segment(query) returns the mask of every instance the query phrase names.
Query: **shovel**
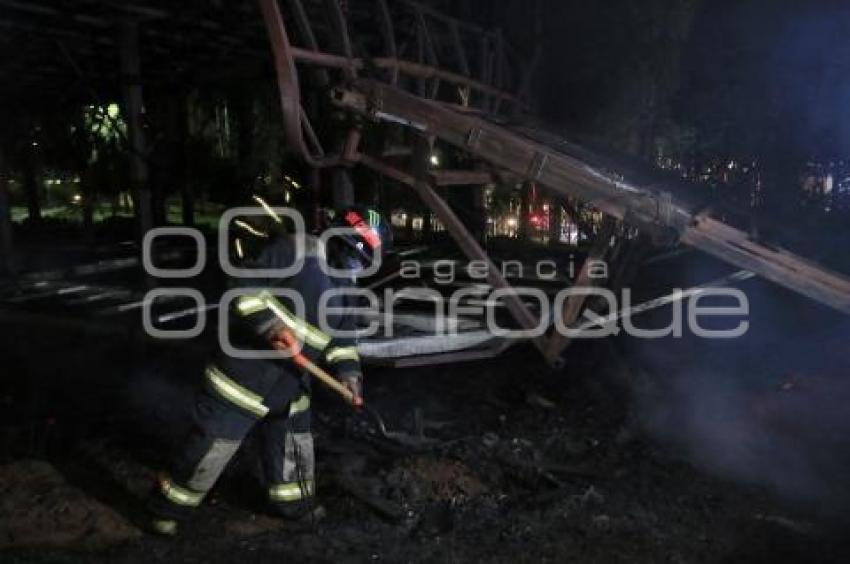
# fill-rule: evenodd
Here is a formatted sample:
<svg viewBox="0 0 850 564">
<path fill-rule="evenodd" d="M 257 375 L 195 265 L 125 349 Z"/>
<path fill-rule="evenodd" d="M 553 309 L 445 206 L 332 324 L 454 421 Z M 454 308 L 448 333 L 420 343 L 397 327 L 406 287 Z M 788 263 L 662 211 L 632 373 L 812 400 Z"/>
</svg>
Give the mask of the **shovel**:
<svg viewBox="0 0 850 564">
<path fill-rule="evenodd" d="M 274 348 L 279 351 L 288 353 L 292 355 L 292 359 L 295 364 L 308 372 L 323 384 L 343 398 L 347 403 L 356 408 L 363 407 L 364 403 L 362 397 L 356 395 L 349 389 L 328 373 L 305 357 L 300 351 L 302 346 L 288 330 L 282 333 L 283 342 L 279 341 L 273 341 Z"/>
<path fill-rule="evenodd" d="M 380 414 L 370 406 L 366 405 L 362 397 L 355 394 L 326 371 L 300 353 L 300 344 L 288 330 L 282 333 L 283 342 L 274 341 L 273 345 L 276 350 L 290 354 L 292 359 L 295 364 L 309 373 L 323 384 L 342 398 L 359 412 L 365 412 L 374 420 L 380 434 L 386 439 L 407 447 L 418 448 L 439 444 L 440 441 L 422 436 L 416 436 L 405 432 L 389 430 Z"/>
</svg>

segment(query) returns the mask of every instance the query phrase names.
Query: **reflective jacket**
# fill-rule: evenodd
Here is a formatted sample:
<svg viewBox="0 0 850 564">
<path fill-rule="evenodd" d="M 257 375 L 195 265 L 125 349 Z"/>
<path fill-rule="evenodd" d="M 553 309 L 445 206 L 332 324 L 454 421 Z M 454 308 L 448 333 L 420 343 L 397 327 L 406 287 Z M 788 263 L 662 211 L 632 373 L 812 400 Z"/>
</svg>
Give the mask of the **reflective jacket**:
<svg viewBox="0 0 850 564">
<path fill-rule="evenodd" d="M 353 298 L 338 291 L 354 286 L 351 280 L 331 277 L 320 268 L 320 261 L 327 264 L 317 238 L 306 234 L 303 266 L 291 276 L 283 278 L 250 277 L 233 279 L 233 285 L 240 294 L 232 302 L 229 329 L 231 342 L 235 347 L 253 350 L 270 350 L 269 337 L 285 328 L 302 343 L 302 354 L 312 360 L 326 364 L 338 378 L 360 376 L 361 372 L 355 337 L 356 318 L 350 310 L 355 304 Z M 244 261 L 242 268 L 259 269 L 282 269 L 293 266 L 296 260 L 296 245 L 293 237 L 284 235 L 278 237 L 266 245 L 256 258 Z M 321 318 L 325 318 L 325 328 L 331 331 L 344 331 L 345 335 L 328 335 L 322 328 Z"/>
</svg>

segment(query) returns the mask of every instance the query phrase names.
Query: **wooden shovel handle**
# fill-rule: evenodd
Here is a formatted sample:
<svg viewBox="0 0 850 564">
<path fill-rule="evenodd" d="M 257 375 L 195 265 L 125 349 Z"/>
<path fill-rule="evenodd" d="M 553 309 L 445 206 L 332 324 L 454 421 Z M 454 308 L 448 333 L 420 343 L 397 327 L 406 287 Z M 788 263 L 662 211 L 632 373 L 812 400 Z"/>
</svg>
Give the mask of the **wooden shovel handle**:
<svg viewBox="0 0 850 564">
<path fill-rule="evenodd" d="M 305 370 L 327 387 L 342 397 L 346 402 L 355 407 L 360 407 L 364 404 L 361 397 L 355 396 L 353 392 L 324 370 L 312 362 L 299 352 L 292 351 L 300 351 L 300 345 L 290 332 L 284 331 L 281 336 L 284 342 L 277 340 L 273 341 L 273 345 L 276 350 L 292 354 L 292 360 L 297 365 Z"/>
</svg>

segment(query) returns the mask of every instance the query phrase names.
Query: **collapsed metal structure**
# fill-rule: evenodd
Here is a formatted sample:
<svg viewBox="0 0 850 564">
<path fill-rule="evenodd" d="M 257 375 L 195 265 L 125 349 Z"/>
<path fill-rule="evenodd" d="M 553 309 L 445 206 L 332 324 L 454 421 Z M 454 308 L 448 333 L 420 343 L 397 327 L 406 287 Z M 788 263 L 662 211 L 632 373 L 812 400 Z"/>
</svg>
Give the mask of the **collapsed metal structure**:
<svg viewBox="0 0 850 564">
<path fill-rule="evenodd" d="M 748 234 L 717 219 L 687 201 L 687 187 L 632 172 L 631 168 L 575 145 L 534 126 L 525 114 L 533 64 L 511 50 L 498 31 L 488 31 L 448 17 L 412 0 L 382 0 L 340 3 L 336 0 L 259 0 L 272 48 L 289 148 L 313 167 L 363 166 L 413 189 L 441 221 L 468 259 L 488 263 L 487 282 L 497 289 L 511 287 L 469 230 L 436 191 L 435 186 L 486 184 L 496 177 L 540 184 L 562 199 L 574 198 L 592 206 L 607 216 L 574 286 L 589 284 L 587 266 L 592 260 L 608 257 L 619 263 L 620 279 L 610 283 L 624 285 L 637 253 L 622 252 L 625 241 L 609 244 L 617 220 L 637 228 L 661 245 L 683 243 L 743 269 L 738 278 L 754 273 L 838 310 L 850 313 L 850 279 L 787 251 L 754 241 Z M 306 82 L 313 96 L 319 91 L 333 107 L 354 118 L 333 137 L 321 139 L 304 104 Z M 434 143 L 447 144 L 466 156 L 470 167 L 463 170 L 437 170 L 430 166 L 429 157 Z M 550 363 L 557 365 L 569 340 L 555 331 L 534 342 Z M 538 319 L 517 294 L 507 294 L 505 304 L 521 327 L 533 328 Z M 568 326 L 577 322 L 587 297 L 575 295 L 564 302 L 563 320 Z M 481 357 L 481 351 L 451 356 L 449 360 Z M 365 144 L 364 135 L 383 142 Z M 483 354 L 499 353 L 500 345 Z M 407 145 L 400 151 L 399 140 Z"/>
<path fill-rule="evenodd" d="M 850 279 L 792 254 L 755 240 L 690 201 L 695 188 L 636 170 L 632 165 L 568 142 L 540 127 L 528 116 L 534 57 L 517 53 L 500 33 L 449 17 L 415 0 L 269 0 L 231 5 L 184 7 L 189 13 L 178 13 L 164 0 L 80 2 L 69 20 L 62 2 L 24 3 L 0 0 L 6 11 L 0 23 L 26 38 L 41 37 L 43 45 L 3 69 L 11 77 L 25 75 L 30 82 L 14 80 L 3 96 L 14 108 L 35 89 L 45 92 L 79 82 L 78 96 L 87 103 L 116 96 L 115 85 L 124 84 L 136 196 L 144 204 L 147 177 L 139 68 L 157 72 L 155 84 L 170 84 L 176 68 L 200 68 L 235 79 L 266 69 L 270 41 L 289 150 L 314 169 L 364 167 L 413 190 L 435 214 L 469 259 L 487 263 L 487 283 L 475 300 L 486 303 L 493 289 L 507 289 L 503 304 L 520 327 L 532 327 L 552 312 L 538 311 L 512 289 L 505 276 L 438 190 L 477 190 L 491 183 L 536 183 L 562 202 L 581 201 L 606 214 L 585 261 L 573 281 L 562 277 L 546 283 L 580 287 L 596 283 L 587 266 L 603 258 L 614 267 L 607 283 L 614 290 L 627 284 L 643 258 L 644 249 L 620 227 L 627 224 L 664 247 L 681 243 L 708 253 L 742 269 L 722 281 L 735 282 L 756 274 L 843 312 L 850 312 Z M 81 324 L 111 334 L 123 328 L 140 337 L 139 312 L 148 304 L 157 323 L 178 323 L 198 314 L 198 306 L 177 297 L 149 304 L 140 292 L 91 280 L 101 274 L 140 267 L 138 258 L 121 258 L 54 272 L 31 273 L 18 278 L 11 289 L 3 289 L 0 315 L 15 322 Z M 389 339 L 363 339 L 359 350 L 366 361 L 401 366 L 480 359 L 498 355 L 516 341 L 488 332 L 480 319 L 442 318 L 408 312 L 394 317 L 400 332 Z M 603 312 L 602 323 L 698 294 L 704 285 L 619 311 Z M 555 331 L 533 341 L 550 364 L 557 365 L 570 340 Z M 0 178 L 0 262 L 9 261 L 12 246 L 7 197 Z M 593 322 L 579 319 L 588 308 L 586 296 L 576 295 L 566 300 L 559 315 L 566 326 L 584 327 Z M 96 45 L 120 48 L 122 71 L 98 63 Z M 453 169 L 430 165 L 434 145 L 451 148 Z M 137 211 L 142 226 L 152 224 L 150 208 L 140 204 Z M 214 49 L 186 49 L 185 38 L 196 38 L 194 45 L 212 45 Z M 14 52 L 16 35 L 0 42 L 10 52 Z M 139 49 L 139 33 L 150 41 L 151 49 Z M 52 61 L 57 51 L 65 65 Z M 100 86 L 103 96 L 88 91 Z"/>
</svg>

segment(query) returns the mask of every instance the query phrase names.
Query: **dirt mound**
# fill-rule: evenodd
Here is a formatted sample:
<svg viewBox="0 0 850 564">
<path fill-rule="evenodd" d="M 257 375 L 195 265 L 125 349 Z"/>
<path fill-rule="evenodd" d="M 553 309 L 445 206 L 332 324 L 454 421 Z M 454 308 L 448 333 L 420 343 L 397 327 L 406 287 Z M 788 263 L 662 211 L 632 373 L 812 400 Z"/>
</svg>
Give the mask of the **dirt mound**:
<svg viewBox="0 0 850 564">
<path fill-rule="evenodd" d="M 426 498 L 440 500 L 451 500 L 461 496 L 467 498 L 473 498 L 487 490 L 478 477 L 470 468 L 460 461 L 430 458 L 423 456 L 410 460 L 404 469 L 409 474 L 420 484 L 424 486 L 424 493 Z"/>
<path fill-rule="evenodd" d="M 0 549 L 44 546 L 98 549 L 140 536 L 140 531 L 115 512 L 68 483 L 60 473 L 47 462 L 27 460 L 0 467 Z"/>
</svg>

